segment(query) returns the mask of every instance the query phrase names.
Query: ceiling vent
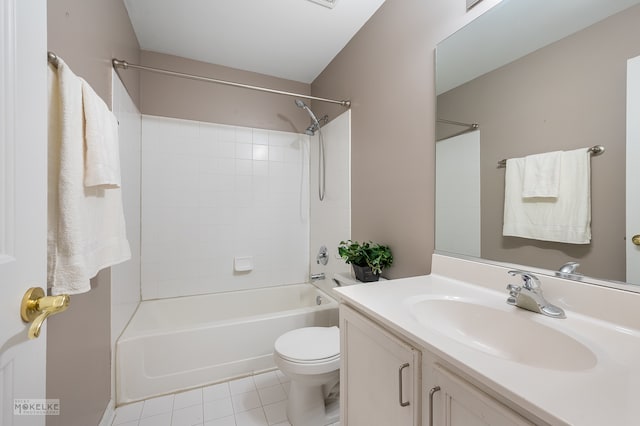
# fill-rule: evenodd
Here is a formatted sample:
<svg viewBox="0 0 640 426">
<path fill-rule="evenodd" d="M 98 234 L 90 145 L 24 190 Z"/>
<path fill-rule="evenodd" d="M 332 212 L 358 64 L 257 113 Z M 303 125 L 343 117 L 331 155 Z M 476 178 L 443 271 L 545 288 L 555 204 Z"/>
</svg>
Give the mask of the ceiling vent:
<svg viewBox="0 0 640 426">
<path fill-rule="evenodd" d="M 338 1 L 336 0 L 307 0 L 312 2 L 323 6 L 331 9 L 334 8 L 335 4 Z"/>
</svg>

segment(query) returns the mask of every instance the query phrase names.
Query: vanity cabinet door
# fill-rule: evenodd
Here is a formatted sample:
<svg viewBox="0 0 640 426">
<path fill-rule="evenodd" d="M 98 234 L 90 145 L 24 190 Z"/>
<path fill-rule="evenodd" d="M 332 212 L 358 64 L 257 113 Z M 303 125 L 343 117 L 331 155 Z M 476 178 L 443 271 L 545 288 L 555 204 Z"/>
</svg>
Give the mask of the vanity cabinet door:
<svg viewBox="0 0 640 426">
<path fill-rule="evenodd" d="M 421 402 L 420 388 L 421 384 L 421 352 L 410 345 L 394 336 L 367 318 L 345 305 L 340 305 L 341 356 L 341 425 L 346 426 L 419 426 L 421 422 L 420 406 Z"/>
<path fill-rule="evenodd" d="M 495 400 L 469 383 L 449 372 L 436 364 L 435 369 L 435 380 L 440 389 L 433 393 L 434 411 L 433 425 L 444 426 L 528 426 L 534 425 L 514 411 Z"/>
</svg>

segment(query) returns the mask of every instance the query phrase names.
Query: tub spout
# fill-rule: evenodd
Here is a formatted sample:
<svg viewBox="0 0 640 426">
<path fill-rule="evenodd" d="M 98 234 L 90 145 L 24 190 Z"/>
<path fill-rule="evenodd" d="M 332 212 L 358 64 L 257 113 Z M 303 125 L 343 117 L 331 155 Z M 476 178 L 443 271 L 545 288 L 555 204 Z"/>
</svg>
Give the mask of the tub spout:
<svg viewBox="0 0 640 426">
<path fill-rule="evenodd" d="M 311 274 L 310 277 L 311 281 L 323 280 L 327 277 L 325 277 L 325 273 L 317 273 L 315 274 Z"/>
</svg>

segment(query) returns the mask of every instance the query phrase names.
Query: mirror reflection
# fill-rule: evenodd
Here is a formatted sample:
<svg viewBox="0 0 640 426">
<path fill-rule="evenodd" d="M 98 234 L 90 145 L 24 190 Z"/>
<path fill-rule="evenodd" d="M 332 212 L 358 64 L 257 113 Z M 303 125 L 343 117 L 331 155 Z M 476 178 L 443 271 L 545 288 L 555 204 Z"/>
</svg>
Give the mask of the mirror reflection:
<svg viewBox="0 0 640 426">
<path fill-rule="evenodd" d="M 626 277 L 626 248 L 638 251 L 629 241 L 635 232 L 625 230 L 625 161 L 627 122 L 627 61 L 640 55 L 640 5 L 638 0 L 573 1 L 506 0 L 437 46 L 436 77 L 437 84 L 436 203 L 436 251 L 452 253 L 546 269 L 551 275 L 567 262 L 579 262 L 577 273 L 594 278 L 640 284 L 640 277 Z M 595 146 L 605 146 L 604 154 L 590 157 L 590 242 L 578 244 L 503 235 L 505 196 L 505 169 L 498 166 L 500 160 L 556 151 L 570 151 Z"/>
</svg>

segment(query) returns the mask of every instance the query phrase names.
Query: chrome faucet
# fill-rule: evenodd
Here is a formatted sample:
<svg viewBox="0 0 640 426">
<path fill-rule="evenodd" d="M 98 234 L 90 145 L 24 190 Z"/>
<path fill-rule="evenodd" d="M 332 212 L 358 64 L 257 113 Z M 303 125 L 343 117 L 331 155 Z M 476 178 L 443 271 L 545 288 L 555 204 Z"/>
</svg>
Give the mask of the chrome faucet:
<svg viewBox="0 0 640 426">
<path fill-rule="evenodd" d="M 583 275 L 577 272 L 577 268 L 581 265 L 577 262 L 567 262 L 560 267 L 558 271 L 555 272 L 555 275 L 562 278 L 580 281 L 583 277 Z"/>
<path fill-rule="evenodd" d="M 507 273 L 512 276 L 520 275 L 523 281 L 522 286 L 517 286 L 510 284 L 506 286 L 510 293 L 507 303 L 525 309 L 551 317 L 556 318 L 566 318 L 564 310 L 550 303 L 544 298 L 540 282 L 536 276 L 529 272 L 517 270 L 512 270 Z"/>
</svg>

